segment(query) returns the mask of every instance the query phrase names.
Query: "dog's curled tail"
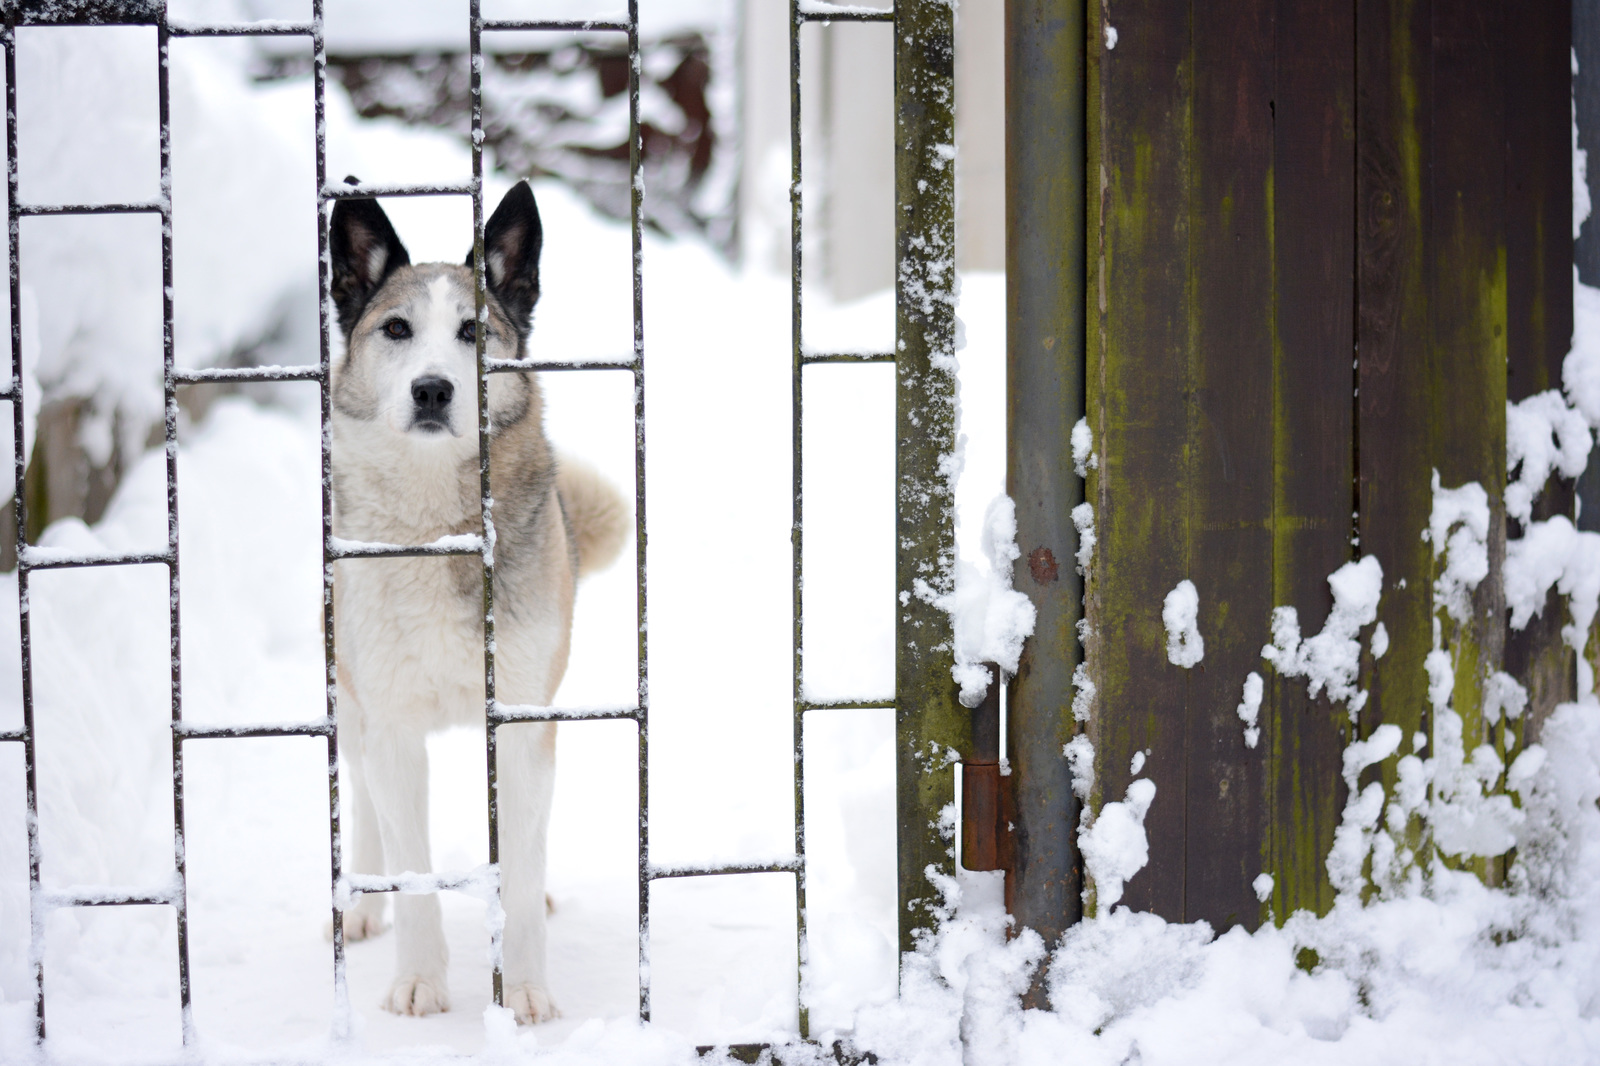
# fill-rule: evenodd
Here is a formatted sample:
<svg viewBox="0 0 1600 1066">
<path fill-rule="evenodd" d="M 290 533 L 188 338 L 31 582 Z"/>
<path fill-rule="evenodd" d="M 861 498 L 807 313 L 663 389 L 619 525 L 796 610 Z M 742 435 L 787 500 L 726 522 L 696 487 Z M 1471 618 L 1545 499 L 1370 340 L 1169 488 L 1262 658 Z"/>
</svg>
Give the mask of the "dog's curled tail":
<svg viewBox="0 0 1600 1066">
<path fill-rule="evenodd" d="M 558 465 L 557 486 L 565 513 L 576 543 L 579 577 L 585 576 L 609 565 L 617 556 L 626 538 L 630 523 L 630 515 L 625 498 L 593 468 L 581 462 L 563 456 Z"/>
</svg>

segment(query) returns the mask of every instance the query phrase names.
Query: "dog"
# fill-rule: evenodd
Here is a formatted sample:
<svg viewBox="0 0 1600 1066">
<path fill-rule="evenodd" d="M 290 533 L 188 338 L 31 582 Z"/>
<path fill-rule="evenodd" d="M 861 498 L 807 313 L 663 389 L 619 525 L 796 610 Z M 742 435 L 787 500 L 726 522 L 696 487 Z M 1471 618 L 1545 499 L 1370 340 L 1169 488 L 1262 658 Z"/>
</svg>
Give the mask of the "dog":
<svg viewBox="0 0 1600 1066">
<path fill-rule="evenodd" d="M 339 539 L 423 545 L 446 535 L 481 533 L 473 262 L 415 264 L 375 199 L 340 199 L 330 217 L 331 296 L 346 349 L 333 370 L 331 420 L 334 532 Z M 340 730 L 350 781 L 353 872 L 379 874 L 429 870 L 427 733 L 484 721 L 483 582 L 477 555 L 343 560 L 335 564 L 335 632 Z M 630 521 L 622 496 L 587 467 L 557 458 L 543 431 L 541 390 L 533 373 L 500 373 L 490 381 L 496 697 L 507 704 L 550 705 L 567 665 L 576 581 L 618 555 Z M 555 723 L 502 726 L 497 735 L 504 1000 L 520 1024 L 556 1017 L 546 978 L 546 840 L 554 777 Z M 534 194 L 524 180 L 506 195 L 484 228 L 487 317 L 485 354 L 496 359 L 524 359 L 539 285 L 542 227 Z M 436 895 L 398 895 L 394 902 L 397 973 L 381 1005 L 398 1013 L 420 1015 L 447 1010 L 447 949 Z M 344 914 L 345 938 L 358 941 L 384 931 L 384 896 L 368 894 Z"/>
</svg>

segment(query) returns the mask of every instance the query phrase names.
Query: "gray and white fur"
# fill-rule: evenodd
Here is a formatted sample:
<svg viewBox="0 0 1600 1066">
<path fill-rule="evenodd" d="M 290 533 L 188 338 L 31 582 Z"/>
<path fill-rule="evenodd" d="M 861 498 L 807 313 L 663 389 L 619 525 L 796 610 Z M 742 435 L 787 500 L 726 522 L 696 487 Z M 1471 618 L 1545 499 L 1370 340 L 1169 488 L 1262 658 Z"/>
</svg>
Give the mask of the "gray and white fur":
<svg viewBox="0 0 1600 1066">
<path fill-rule="evenodd" d="M 421 545 L 450 534 L 481 533 L 474 287 L 472 265 L 414 264 L 376 200 L 340 200 L 330 219 L 331 291 L 347 347 L 333 374 L 332 455 L 335 535 L 351 540 Z M 346 560 L 335 564 L 335 628 L 342 749 L 347 761 L 353 832 L 349 868 L 358 874 L 429 870 L 427 733 L 484 721 L 482 574 L 477 557 Z M 532 372 L 493 375 L 489 387 L 495 539 L 496 692 L 504 704 L 550 705 L 567 665 L 575 588 L 580 576 L 613 560 L 626 536 L 630 516 L 621 496 L 587 467 L 557 458 L 543 432 L 543 398 Z M 546 840 L 554 774 L 556 725 L 542 723 L 504 726 L 498 732 L 500 866 L 505 922 L 503 952 L 505 1003 L 522 1023 L 535 1023 L 556 1016 L 546 977 Z M 521 181 L 507 194 L 485 227 L 489 358 L 523 359 L 538 291 L 542 229 L 532 189 Z M 420 1015 L 447 1009 L 447 950 L 436 896 L 395 896 L 397 974 L 382 1004 L 395 1012 Z M 346 938 L 358 940 L 384 931 L 384 896 L 366 894 L 345 916 Z"/>
</svg>

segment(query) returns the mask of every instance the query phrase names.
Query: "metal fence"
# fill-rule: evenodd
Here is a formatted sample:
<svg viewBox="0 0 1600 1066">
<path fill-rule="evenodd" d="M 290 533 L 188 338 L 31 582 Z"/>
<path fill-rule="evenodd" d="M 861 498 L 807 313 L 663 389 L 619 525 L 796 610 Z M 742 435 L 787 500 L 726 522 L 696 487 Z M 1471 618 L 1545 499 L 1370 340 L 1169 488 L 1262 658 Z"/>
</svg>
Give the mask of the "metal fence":
<svg viewBox="0 0 1600 1066">
<path fill-rule="evenodd" d="M 899 588 L 911 588 L 909 574 L 939 590 L 948 585 L 953 552 L 952 488 L 938 461 L 954 444 L 954 371 L 937 357 L 954 351 L 953 198 L 950 11 L 943 5 L 903 0 L 896 12 L 810 6 L 791 0 L 793 548 L 793 633 L 794 855 L 777 861 L 665 867 L 650 862 L 647 577 L 640 79 L 638 0 L 629 0 L 626 20 L 510 21 L 483 18 L 479 0 L 470 2 L 472 180 L 456 185 L 331 184 L 326 169 L 324 0 L 313 0 L 311 21 L 192 25 L 169 17 L 162 0 L 71 0 L 4 5 L 12 375 L 0 398 L 12 401 L 23 727 L 0 736 L 23 747 L 25 768 L 36 1039 L 45 1038 L 44 917 L 55 908 L 167 905 L 175 911 L 183 1041 L 193 1044 L 184 831 L 184 747 L 189 741 L 263 737 L 320 737 L 326 739 L 336 1037 L 348 1033 L 349 1011 L 342 912 L 361 893 L 491 889 L 498 907 L 497 728 L 518 722 L 632 720 L 637 726 L 638 1015 L 650 1019 L 650 885 L 657 879 L 749 873 L 793 873 L 800 979 L 806 965 L 804 723 L 808 709 L 896 708 L 900 746 L 901 945 L 933 920 L 926 866 L 953 867 L 949 841 L 937 834 L 938 813 L 955 795 L 949 753 L 966 727 L 950 681 L 948 618 L 923 599 L 900 605 L 897 700 L 809 701 L 804 692 L 802 572 L 802 388 L 804 367 L 822 363 L 897 362 Z M 334 536 L 332 506 L 329 212 L 338 199 L 402 196 L 469 196 L 473 206 L 476 312 L 486 324 L 483 236 L 483 33 L 504 31 L 625 34 L 629 63 L 633 347 L 629 358 L 599 362 L 499 360 L 485 356 L 482 327 L 477 332 L 479 470 L 483 535 L 419 545 L 349 542 Z M 184 720 L 178 512 L 178 389 L 200 383 L 317 382 L 320 398 L 325 717 L 312 723 L 201 727 Z M 487 391 L 489 374 L 574 370 L 627 371 L 633 376 L 637 609 L 637 700 L 635 706 L 582 708 L 510 706 L 495 699 L 494 547 Z M 301 36 L 311 42 L 318 222 L 319 360 L 316 365 L 189 370 L 174 365 L 172 200 L 168 46 L 173 38 Z M 152 213 L 162 220 L 163 322 L 167 535 L 164 551 L 83 556 L 27 543 L 21 308 L 20 220 L 27 216 Z M 343 870 L 333 585 L 337 559 L 477 555 L 482 565 L 489 866 L 480 870 L 440 874 L 356 875 Z M 33 572 L 47 569 L 161 564 L 168 571 L 174 850 L 172 877 L 163 884 L 50 891 L 41 882 L 28 583 Z M 893 22 L 896 27 L 898 309 L 896 353 L 813 353 L 803 345 L 800 42 L 806 22 Z M 146 202 L 74 204 L 24 203 L 19 199 L 16 40 L 19 26 L 143 25 L 155 28 L 159 117 L 160 197 Z M 503 1000 L 498 933 L 492 946 L 494 1003 Z M 805 1039 L 809 1026 L 800 983 L 798 1028 Z"/>
</svg>

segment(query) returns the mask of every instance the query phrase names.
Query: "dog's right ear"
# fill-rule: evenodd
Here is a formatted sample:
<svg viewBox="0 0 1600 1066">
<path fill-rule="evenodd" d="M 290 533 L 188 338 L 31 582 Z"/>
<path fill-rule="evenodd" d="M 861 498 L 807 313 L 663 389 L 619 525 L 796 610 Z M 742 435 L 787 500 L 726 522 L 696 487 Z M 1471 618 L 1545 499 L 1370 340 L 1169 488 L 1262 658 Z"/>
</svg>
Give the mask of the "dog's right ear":
<svg viewBox="0 0 1600 1066">
<path fill-rule="evenodd" d="M 376 199 L 340 199 L 335 204 L 330 225 L 331 291 L 341 329 L 347 338 L 372 297 L 394 270 L 409 264 L 409 255 Z M 354 177 L 346 177 L 347 184 L 359 184 Z"/>
</svg>

